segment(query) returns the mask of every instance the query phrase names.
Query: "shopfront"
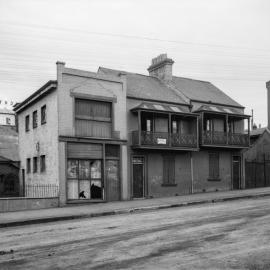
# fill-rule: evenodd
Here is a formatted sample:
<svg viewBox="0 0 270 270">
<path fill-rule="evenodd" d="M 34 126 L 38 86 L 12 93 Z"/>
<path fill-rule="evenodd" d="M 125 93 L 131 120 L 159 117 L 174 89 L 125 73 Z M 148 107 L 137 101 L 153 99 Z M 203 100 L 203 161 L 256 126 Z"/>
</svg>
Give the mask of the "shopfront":
<svg viewBox="0 0 270 270">
<path fill-rule="evenodd" d="M 111 144 L 69 143 L 67 145 L 67 170 L 66 174 L 67 180 L 67 198 L 69 202 L 76 201 L 111 201 L 120 200 L 120 175 L 119 171 L 120 157 L 120 146 Z"/>
</svg>

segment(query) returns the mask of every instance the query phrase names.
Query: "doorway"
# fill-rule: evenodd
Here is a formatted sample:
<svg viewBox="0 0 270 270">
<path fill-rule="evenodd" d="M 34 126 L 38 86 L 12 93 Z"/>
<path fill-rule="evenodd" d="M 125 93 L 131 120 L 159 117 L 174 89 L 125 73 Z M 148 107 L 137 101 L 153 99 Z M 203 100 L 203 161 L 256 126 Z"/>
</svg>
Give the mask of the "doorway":
<svg viewBox="0 0 270 270">
<path fill-rule="evenodd" d="M 132 162 L 133 182 L 133 198 L 143 198 L 145 195 L 145 174 L 144 172 L 145 170 L 144 165 L 145 167 L 144 161 L 144 157 L 141 157 L 137 156 L 132 158 Z"/>
<path fill-rule="evenodd" d="M 232 171 L 233 189 L 240 189 L 241 187 L 241 157 L 239 156 L 233 156 L 232 159 Z"/>
</svg>

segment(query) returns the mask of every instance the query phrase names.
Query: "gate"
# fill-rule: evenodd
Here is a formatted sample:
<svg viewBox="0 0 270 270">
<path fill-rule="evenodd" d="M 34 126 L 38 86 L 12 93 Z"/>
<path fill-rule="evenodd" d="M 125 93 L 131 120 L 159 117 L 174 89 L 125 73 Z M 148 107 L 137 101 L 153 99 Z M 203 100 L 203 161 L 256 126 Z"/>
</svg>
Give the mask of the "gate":
<svg viewBox="0 0 270 270">
<path fill-rule="evenodd" d="M 250 161 L 246 160 L 245 163 L 245 168 L 246 184 L 246 188 L 270 187 L 270 159 L 266 159 L 264 155 L 263 160 L 256 160 Z"/>
</svg>

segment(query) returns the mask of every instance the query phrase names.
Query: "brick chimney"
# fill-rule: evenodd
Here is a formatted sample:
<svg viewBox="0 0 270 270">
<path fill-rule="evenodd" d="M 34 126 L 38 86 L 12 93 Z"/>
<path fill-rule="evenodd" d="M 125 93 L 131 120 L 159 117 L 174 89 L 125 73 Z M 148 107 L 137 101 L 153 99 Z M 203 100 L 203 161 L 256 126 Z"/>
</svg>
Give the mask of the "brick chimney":
<svg viewBox="0 0 270 270">
<path fill-rule="evenodd" d="M 152 59 L 152 63 L 150 67 L 148 69 L 150 77 L 151 76 L 153 76 L 165 81 L 171 81 L 172 79 L 172 66 L 174 62 L 173 60 L 167 57 L 167 54 L 161 54 L 155 58 Z"/>
<path fill-rule="evenodd" d="M 268 119 L 268 129 L 270 129 L 270 81 L 268 81 L 267 83 L 266 81 L 267 95 L 267 103 Z"/>
</svg>

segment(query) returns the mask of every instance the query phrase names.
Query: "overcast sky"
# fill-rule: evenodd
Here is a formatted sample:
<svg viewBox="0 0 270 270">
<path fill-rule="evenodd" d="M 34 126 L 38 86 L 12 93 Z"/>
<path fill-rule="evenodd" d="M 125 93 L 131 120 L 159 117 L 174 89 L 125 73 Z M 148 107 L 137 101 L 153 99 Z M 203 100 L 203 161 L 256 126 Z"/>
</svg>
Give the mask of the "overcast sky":
<svg viewBox="0 0 270 270">
<path fill-rule="evenodd" d="M 270 80 L 270 0 L 143 0 L 8 0 L 0 0 L 0 100 L 6 99 L 18 102 L 24 99 L 39 87 L 47 81 L 56 77 L 56 70 L 55 61 L 60 60 L 65 61 L 67 66 L 86 70 L 95 71 L 101 66 L 147 74 L 147 69 L 152 58 L 161 53 L 167 53 L 175 62 L 173 69 L 174 75 L 210 81 L 245 107 L 249 115 L 254 108 L 255 122 L 264 126 L 267 122 L 266 81 Z"/>
</svg>

